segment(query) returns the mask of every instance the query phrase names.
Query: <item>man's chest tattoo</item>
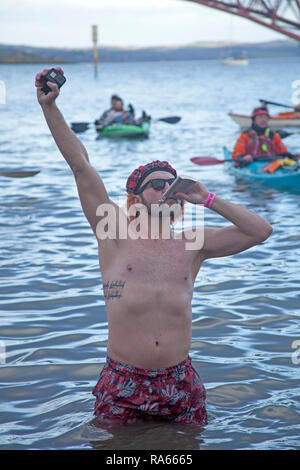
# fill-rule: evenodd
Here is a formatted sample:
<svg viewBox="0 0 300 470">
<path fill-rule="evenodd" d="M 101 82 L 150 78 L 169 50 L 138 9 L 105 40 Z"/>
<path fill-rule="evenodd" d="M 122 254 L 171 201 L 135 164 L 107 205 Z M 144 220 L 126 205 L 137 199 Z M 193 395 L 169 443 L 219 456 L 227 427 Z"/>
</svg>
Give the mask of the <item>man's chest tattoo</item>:
<svg viewBox="0 0 300 470">
<path fill-rule="evenodd" d="M 106 300 L 113 299 L 119 299 L 122 297 L 123 291 L 126 281 L 116 280 L 111 280 L 113 281 L 109 281 L 103 282 L 103 285 L 104 297 Z"/>
</svg>

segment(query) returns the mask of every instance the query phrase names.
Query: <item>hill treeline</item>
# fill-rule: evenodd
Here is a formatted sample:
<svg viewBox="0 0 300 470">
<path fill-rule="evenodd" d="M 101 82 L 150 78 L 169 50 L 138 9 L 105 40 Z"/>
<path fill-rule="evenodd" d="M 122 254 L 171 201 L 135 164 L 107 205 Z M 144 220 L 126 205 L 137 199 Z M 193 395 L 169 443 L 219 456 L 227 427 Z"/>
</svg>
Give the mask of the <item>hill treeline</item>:
<svg viewBox="0 0 300 470">
<path fill-rule="evenodd" d="M 212 59 L 219 60 L 231 54 L 236 57 L 246 55 L 249 59 L 253 58 L 282 57 L 294 57 L 300 59 L 300 46 L 294 41 L 284 40 L 282 41 L 276 41 L 252 44 L 233 44 L 230 47 L 224 43 L 200 43 L 179 47 L 118 48 L 108 47 L 98 47 L 99 62 L 136 62 L 145 61 L 208 60 Z M 37 47 L 8 45 L 0 44 L 0 63 L 67 63 L 82 62 L 93 63 L 93 53 L 92 49 L 43 48 Z"/>
</svg>

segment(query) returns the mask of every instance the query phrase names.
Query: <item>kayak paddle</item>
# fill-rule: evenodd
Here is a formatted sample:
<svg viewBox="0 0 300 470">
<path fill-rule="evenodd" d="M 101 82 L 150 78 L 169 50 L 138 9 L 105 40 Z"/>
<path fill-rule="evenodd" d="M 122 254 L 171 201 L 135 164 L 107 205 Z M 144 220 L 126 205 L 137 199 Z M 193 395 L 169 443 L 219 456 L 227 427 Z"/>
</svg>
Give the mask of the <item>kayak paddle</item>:
<svg viewBox="0 0 300 470">
<path fill-rule="evenodd" d="M 39 173 L 40 173 L 40 170 L 36 171 L 16 171 L 0 172 L 0 176 L 2 176 L 14 178 L 21 178 L 34 176 Z"/>
<path fill-rule="evenodd" d="M 283 104 L 275 102 L 269 101 L 263 99 L 259 99 L 259 101 L 263 104 L 267 105 L 268 104 L 282 107 L 292 109 L 294 109 L 293 106 Z"/>
<path fill-rule="evenodd" d="M 233 159 L 223 159 L 223 160 L 212 157 L 206 156 L 200 156 L 198 157 L 194 157 L 190 158 L 191 161 L 196 164 L 201 165 L 212 165 L 221 164 L 227 161 L 231 161 Z"/>
<path fill-rule="evenodd" d="M 84 132 L 89 128 L 90 123 L 86 122 L 79 122 L 77 123 L 71 123 L 71 128 L 75 133 L 79 133 Z"/>
<path fill-rule="evenodd" d="M 181 117 L 177 116 L 169 116 L 171 117 L 158 118 L 160 119 L 155 119 L 155 121 L 161 121 L 171 124 L 175 124 L 181 120 Z"/>
<path fill-rule="evenodd" d="M 239 162 L 244 164 L 248 164 L 243 159 L 243 157 L 239 157 L 234 159 L 230 158 L 231 159 L 218 159 L 214 157 L 204 156 L 203 157 L 199 156 L 200 157 L 194 157 L 190 158 L 191 161 L 196 164 L 201 165 L 211 165 L 222 164 L 226 162 Z M 260 156 L 256 156 L 254 157 L 254 161 L 268 162 L 274 160 L 276 160 L 280 158 L 283 158 L 283 155 L 276 155 L 278 156 L 268 158 L 264 155 L 265 156 L 261 155 Z M 291 157 L 291 154 L 288 155 Z"/>
<path fill-rule="evenodd" d="M 280 129 L 275 132 L 278 133 L 282 139 L 283 139 L 289 136 L 296 134 L 300 134 L 300 131 L 291 132 L 287 132 L 283 130 Z"/>
<path fill-rule="evenodd" d="M 81 133 L 86 131 L 92 123 L 86 122 L 75 122 L 71 123 L 71 129 L 76 133 Z M 177 116 L 171 116 L 167 117 L 164 117 L 156 119 L 153 121 L 156 122 L 161 121 L 170 124 L 174 124 L 178 123 L 181 119 L 181 117 Z"/>
</svg>

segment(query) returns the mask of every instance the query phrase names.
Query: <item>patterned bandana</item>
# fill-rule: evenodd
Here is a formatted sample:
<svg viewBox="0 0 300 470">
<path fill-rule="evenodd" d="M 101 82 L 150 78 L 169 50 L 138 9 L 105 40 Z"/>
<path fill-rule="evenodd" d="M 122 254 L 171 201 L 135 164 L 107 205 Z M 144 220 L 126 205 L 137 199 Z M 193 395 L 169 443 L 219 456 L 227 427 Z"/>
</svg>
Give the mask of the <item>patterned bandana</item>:
<svg viewBox="0 0 300 470">
<path fill-rule="evenodd" d="M 157 160 L 147 164 L 143 166 L 143 165 L 140 166 L 132 172 L 132 173 L 128 178 L 126 185 L 126 191 L 129 193 L 135 193 L 139 188 L 146 177 L 151 173 L 155 171 L 166 171 L 173 174 L 177 178 L 177 173 L 175 169 L 166 161 L 161 161 Z"/>
</svg>

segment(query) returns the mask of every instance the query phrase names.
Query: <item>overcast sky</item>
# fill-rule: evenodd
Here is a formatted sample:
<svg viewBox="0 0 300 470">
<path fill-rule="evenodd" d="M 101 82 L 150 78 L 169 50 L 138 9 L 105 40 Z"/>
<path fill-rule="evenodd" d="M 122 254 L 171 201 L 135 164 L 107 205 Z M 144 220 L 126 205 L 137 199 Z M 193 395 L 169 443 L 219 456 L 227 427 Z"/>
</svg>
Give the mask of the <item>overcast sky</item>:
<svg viewBox="0 0 300 470">
<path fill-rule="evenodd" d="M 91 24 L 97 24 L 99 33 L 99 46 L 132 46 L 136 47 L 182 45 L 200 41 L 230 41 L 253 42 L 278 39 L 286 39 L 286 37 L 247 20 L 191 2 L 182 0 L 1 0 L 0 9 L 0 44 L 22 44 L 47 47 L 91 47 Z"/>
</svg>

